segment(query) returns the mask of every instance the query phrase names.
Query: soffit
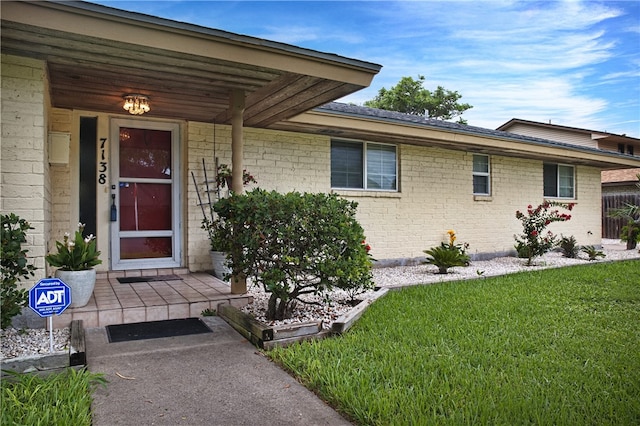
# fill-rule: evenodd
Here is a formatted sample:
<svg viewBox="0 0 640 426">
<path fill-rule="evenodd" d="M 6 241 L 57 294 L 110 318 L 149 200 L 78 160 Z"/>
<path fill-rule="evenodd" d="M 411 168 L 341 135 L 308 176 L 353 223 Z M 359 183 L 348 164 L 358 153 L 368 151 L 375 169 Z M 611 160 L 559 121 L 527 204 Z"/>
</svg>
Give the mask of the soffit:
<svg viewBox="0 0 640 426">
<path fill-rule="evenodd" d="M 602 169 L 619 169 L 640 166 L 640 159 L 606 151 L 599 152 L 592 150 L 586 150 L 579 147 L 546 145 L 532 140 L 528 141 L 515 138 L 480 135 L 408 123 L 391 122 L 363 117 L 346 116 L 314 110 L 269 126 L 273 129 L 325 135 L 334 138 L 340 138 L 371 141 L 375 142 L 404 144 L 433 147 L 493 155 L 497 155 L 596 167 Z"/>
<path fill-rule="evenodd" d="M 2 53 L 41 59 L 47 63 L 52 105 L 61 108 L 79 109 L 122 114 L 123 94 L 140 93 L 150 96 L 151 111 L 146 116 L 209 122 L 229 123 L 231 116 L 229 106 L 231 93 L 236 90 L 244 91 L 246 96 L 244 118 L 245 126 L 261 128 L 366 87 L 381 67 L 377 65 L 251 38 L 154 18 L 86 4 L 39 2 L 2 2 Z"/>
</svg>

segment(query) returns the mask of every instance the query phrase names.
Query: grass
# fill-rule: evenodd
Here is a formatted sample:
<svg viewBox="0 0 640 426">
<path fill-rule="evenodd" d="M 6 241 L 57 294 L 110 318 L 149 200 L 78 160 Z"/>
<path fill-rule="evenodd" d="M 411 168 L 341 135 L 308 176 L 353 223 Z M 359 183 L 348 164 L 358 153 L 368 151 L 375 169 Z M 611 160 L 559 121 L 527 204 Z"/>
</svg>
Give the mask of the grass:
<svg viewBox="0 0 640 426">
<path fill-rule="evenodd" d="M 53 374 L 44 377 L 33 374 L 21 374 L 15 373 L 8 379 L 3 379 L 1 386 L 1 408 L 0 425 L 57 425 L 90 426 L 92 422 L 91 413 L 91 389 L 93 385 L 107 383 L 101 375 L 82 370 L 67 369 L 63 373 Z"/>
<path fill-rule="evenodd" d="M 530 272 L 478 280 L 413 287 L 390 293 L 372 305 L 352 329 L 341 337 L 305 343 L 269 352 L 271 358 L 293 373 L 304 384 L 358 425 L 394 425 L 483 424 L 598 425 L 603 424 L 640 425 L 640 261 L 628 261 Z"/>
</svg>

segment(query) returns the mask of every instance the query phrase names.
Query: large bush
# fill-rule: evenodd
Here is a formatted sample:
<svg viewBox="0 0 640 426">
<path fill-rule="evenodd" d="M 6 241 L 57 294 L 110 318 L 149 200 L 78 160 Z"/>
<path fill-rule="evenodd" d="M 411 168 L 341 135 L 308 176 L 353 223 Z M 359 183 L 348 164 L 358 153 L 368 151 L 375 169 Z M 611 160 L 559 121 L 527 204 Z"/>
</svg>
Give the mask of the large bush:
<svg viewBox="0 0 640 426">
<path fill-rule="evenodd" d="M 214 208 L 220 219 L 215 223 L 213 235 L 215 244 L 227 252 L 231 270 L 234 275 L 250 277 L 270 294 L 267 319 L 283 319 L 290 315 L 294 305 L 305 294 L 321 294 L 334 288 L 344 289 L 353 295 L 372 287 L 371 262 L 363 231 L 355 217 L 357 203 L 341 199 L 334 195 L 301 193 L 296 192 L 285 194 L 257 189 L 242 195 L 235 194 L 217 202 Z"/>
<path fill-rule="evenodd" d="M 0 328 L 5 328 L 11 325 L 12 318 L 19 314 L 28 301 L 28 290 L 18 288 L 18 282 L 23 278 L 27 279 L 34 274 L 35 266 L 28 263 L 26 254 L 28 250 L 23 250 L 21 246 L 26 240 L 26 231 L 32 228 L 28 222 L 12 213 L 8 215 L 1 215 L 1 241 L 2 255 L 1 266 L 2 284 L 0 289 L 1 319 Z"/>
<path fill-rule="evenodd" d="M 519 257 L 527 259 L 526 265 L 531 266 L 535 257 L 543 255 L 552 249 L 556 244 L 556 236 L 550 231 L 544 232 L 549 224 L 556 222 L 563 222 L 571 219 L 571 215 L 559 212 L 559 209 L 553 209 L 553 207 L 564 208 L 571 211 L 575 203 L 564 203 L 549 201 L 545 201 L 534 209 L 532 205 L 528 205 L 526 213 L 520 211 L 516 211 L 516 218 L 520 220 L 522 224 L 523 230 L 522 234 L 514 236 L 516 243 L 515 247 Z"/>
</svg>

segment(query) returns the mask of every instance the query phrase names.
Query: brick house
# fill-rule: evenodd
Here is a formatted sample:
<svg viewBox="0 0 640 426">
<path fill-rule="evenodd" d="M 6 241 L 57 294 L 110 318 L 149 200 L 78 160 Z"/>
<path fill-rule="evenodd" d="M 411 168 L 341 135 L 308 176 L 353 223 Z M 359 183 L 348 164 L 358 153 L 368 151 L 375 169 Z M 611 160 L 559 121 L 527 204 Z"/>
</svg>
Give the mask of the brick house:
<svg viewBox="0 0 640 426">
<path fill-rule="evenodd" d="M 444 241 L 447 229 L 455 229 L 461 241 L 468 242 L 474 258 L 484 258 L 513 252 L 514 236 L 520 229 L 514 211 L 550 198 L 576 202 L 572 221 L 560 225 L 564 234 L 574 234 L 580 244 L 600 244 L 600 171 L 640 167 L 639 157 L 549 140 L 332 102 L 369 85 L 381 67 L 368 62 L 86 3 L 2 2 L 2 79 L 1 212 L 16 212 L 34 225 L 27 248 L 37 263 L 39 278 L 53 273 L 45 266 L 44 255 L 81 220 L 96 237 L 103 257 L 102 270 L 184 267 L 197 272 L 211 268 L 206 235 L 200 227 L 202 217 L 191 175 L 201 183 L 203 158 L 211 177 L 215 160 L 232 166 L 235 177 L 248 168 L 262 188 L 281 191 L 334 192 L 359 203 L 359 217 L 375 256 L 384 265 L 416 261 L 425 249 Z M 122 109 L 127 94 L 148 100 L 150 111 L 134 115 Z"/>
<path fill-rule="evenodd" d="M 553 140 L 561 142 L 610 151 L 640 158 L 640 139 L 606 132 L 532 121 L 513 118 L 497 129 L 519 134 Z M 636 185 L 640 172 L 640 168 L 631 168 L 627 169 L 603 170 L 601 174 L 602 192 L 602 238 L 619 238 L 621 227 L 625 224 L 622 219 L 609 217 L 609 212 L 613 209 L 621 207 L 628 203 L 635 204 L 640 203 L 640 192 Z"/>
</svg>

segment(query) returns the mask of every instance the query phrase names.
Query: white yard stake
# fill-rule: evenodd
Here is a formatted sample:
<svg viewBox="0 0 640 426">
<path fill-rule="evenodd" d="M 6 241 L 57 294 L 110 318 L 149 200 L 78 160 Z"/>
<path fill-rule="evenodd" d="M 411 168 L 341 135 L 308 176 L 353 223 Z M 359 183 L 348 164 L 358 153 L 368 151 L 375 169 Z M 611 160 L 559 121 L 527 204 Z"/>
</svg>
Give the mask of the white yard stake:
<svg viewBox="0 0 640 426">
<path fill-rule="evenodd" d="M 54 352 L 53 345 L 53 325 L 52 316 L 49 316 L 49 325 L 50 343 L 50 353 L 52 353 Z"/>
</svg>

